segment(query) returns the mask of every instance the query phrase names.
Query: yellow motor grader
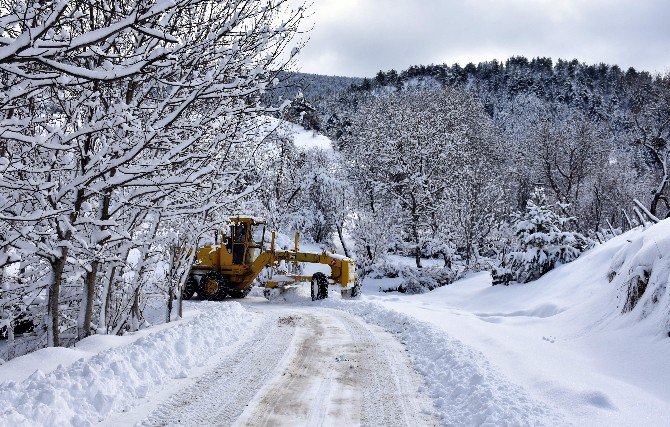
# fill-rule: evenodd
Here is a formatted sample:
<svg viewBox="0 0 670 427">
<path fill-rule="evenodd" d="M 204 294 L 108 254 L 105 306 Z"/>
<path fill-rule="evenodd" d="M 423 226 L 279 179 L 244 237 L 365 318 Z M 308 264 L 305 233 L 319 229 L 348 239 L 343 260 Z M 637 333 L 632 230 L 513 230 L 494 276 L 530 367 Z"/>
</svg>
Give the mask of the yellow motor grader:
<svg viewBox="0 0 670 427">
<path fill-rule="evenodd" d="M 266 298 L 290 285 L 301 282 L 311 282 L 311 296 L 313 301 L 327 298 L 329 284 L 339 285 L 343 298 L 354 298 L 360 295 L 361 288 L 356 276 L 354 261 L 349 258 L 328 252 L 316 253 L 300 252 L 298 246 L 298 236 L 296 232 L 294 248 L 290 250 L 275 250 L 275 232 L 271 233 L 269 245 L 265 242 L 266 222 L 261 219 L 249 217 L 237 217 L 230 220 L 230 233 L 222 233 L 221 239 L 217 238 L 216 244 L 202 247 L 197 249 L 195 260 L 190 272 L 182 294 L 184 299 L 190 299 L 196 292 L 200 298 L 211 300 L 222 300 L 227 297 L 238 298 L 246 297 L 261 272 L 269 266 L 274 273 L 282 263 L 296 266 L 300 263 L 315 263 L 329 265 L 331 272 L 330 276 L 320 272 L 309 276 L 297 275 L 281 272 L 261 281 Z"/>
</svg>

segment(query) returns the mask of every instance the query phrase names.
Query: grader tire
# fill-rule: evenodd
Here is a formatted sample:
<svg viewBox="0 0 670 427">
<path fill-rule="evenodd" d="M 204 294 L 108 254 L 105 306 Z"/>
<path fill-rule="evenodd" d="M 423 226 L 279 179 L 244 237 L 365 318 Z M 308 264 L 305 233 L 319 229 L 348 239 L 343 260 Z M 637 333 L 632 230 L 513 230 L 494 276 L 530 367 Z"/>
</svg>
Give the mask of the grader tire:
<svg viewBox="0 0 670 427">
<path fill-rule="evenodd" d="M 185 300 L 190 300 L 194 295 L 197 291 L 197 282 L 194 277 L 190 276 L 187 280 L 184 287 L 182 294 L 182 299 Z"/>
<path fill-rule="evenodd" d="M 326 276 L 322 273 L 318 272 L 312 276 L 311 285 L 311 295 L 312 301 L 320 300 L 328 298 L 328 281 Z"/>
<path fill-rule="evenodd" d="M 248 287 L 248 288 L 240 290 L 236 289 L 228 289 L 227 293 L 229 297 L 237 299 L 242 299 L 246 297 L 250 292 L 252 287 Z"/>
<path fill-rule="evenodd" d="M 226 298 L 227 284 L 226 279 L 218 273 L 214 272 L 210 272 L 203 276 L 200 282 L 198 293 L 202 298 L 212 301 L 221 301 Z"/>
</svg>

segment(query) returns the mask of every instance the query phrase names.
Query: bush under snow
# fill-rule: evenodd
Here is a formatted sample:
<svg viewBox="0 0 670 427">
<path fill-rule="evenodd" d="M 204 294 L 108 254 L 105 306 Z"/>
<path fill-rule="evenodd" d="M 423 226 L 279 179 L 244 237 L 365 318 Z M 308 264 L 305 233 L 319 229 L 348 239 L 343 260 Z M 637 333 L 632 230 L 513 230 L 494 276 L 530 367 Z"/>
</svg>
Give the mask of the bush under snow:
<svg viewBox="0 0 670 427">
<path fill-rule="evenodd" d="M 456 273 L 451 269 L 447 267 L 425 267 L 420 269 L 412 266 L 395 263 L 387 260 L 372 267 L 366 277 L 370 279 L 397 279 L 395 280 L 385 280 L 380 283 L 380 290 L 386 292 L 397 291 L 403 293 L 416 294 L 434 290 L 439 287 L 447 285 L 453 282 L 456 278 Z"/>
<path fill-rule="evenodd" d="M 620 289 L 620 300 L 619 307 L 623 313 L 629 313 L 641 319 L 649 319 L 658 325 L 664 333 L 669 333 L 670 329 L 670 219 L 666 219 L 636 235 L 633 239 L 616 254 L 611 263 L 609 277 L 610 281 Z"/>
</svg>

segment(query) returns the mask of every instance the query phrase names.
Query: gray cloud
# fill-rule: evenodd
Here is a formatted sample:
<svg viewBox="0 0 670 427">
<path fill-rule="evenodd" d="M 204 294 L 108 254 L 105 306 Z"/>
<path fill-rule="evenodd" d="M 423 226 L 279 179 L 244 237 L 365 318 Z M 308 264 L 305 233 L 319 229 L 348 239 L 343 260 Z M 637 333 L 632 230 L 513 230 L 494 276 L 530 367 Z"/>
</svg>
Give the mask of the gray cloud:
<svg viewBox="0 0 670 427">
<path fill-rule="evenodd" d="M 513 55 L 562 57 L 592 63 L 604 62 L 656 72 L 670 71 L 670 0 L 426 0 L 315 0 L 310 21 L 314 26 L 308 46 L 302 52 L 298 64 L 302 72 L 356 76 L 370 76 L 380 69 L 403 69 L 411 65 L 435 63 L 464 63 L 495 59 L 504 59 Z"/>
</svg>

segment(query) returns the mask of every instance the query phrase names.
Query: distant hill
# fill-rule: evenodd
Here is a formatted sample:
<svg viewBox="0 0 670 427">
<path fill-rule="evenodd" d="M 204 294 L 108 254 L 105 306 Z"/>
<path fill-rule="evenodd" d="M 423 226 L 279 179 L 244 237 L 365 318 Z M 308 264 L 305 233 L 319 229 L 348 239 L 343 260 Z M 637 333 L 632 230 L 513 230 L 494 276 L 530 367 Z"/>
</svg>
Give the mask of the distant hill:
<svg viewBox="0 0 670 427">
<path fill-rule="evenodd" d="M 280 75 L 280 84 L 266 95 L 265 101 L 271 105 L 276 105 L 284 100 L 290 100 L 294 99 L 298 92 L 302 92 L 305 98 L 312 102 L 316 102 L 340 92 L 347 91 L 353 86 L 359 85 L 363 82 L 363 78 L 357 78 L 301 73 L 285 72 Z"/>
<path fill-rule="evenodd" d="M 586 64 L 575 59 L 569 60 L 540 57 L 530 59 L 522 56 L 516 56 L 501 62 L 495 60 L 462 66 L 458 64 L 424 65 L 413 66 L 403 71 L 380 71 L 374 78 L 365 78 L 354 88 L 360 91 L 369 92 L 418 86 L 422 87 L 443 86 L 459 87 L 476 93 L 484 102 L 491 116 L 501 109 L 500 104 L 519 96 L 533 96 L 555 105 L 560 104 L 579 109 L 596 118 L 610 121 L 618 119 L 617 115 L 625 114 L 639 102 L 646 102 L 654 88 L 668 85 L 668 76 L 654 75 L 645 71 L 639 71 L 631 67 L 624 71 L 617 65 L 603 64 Z"/>
</svg>

